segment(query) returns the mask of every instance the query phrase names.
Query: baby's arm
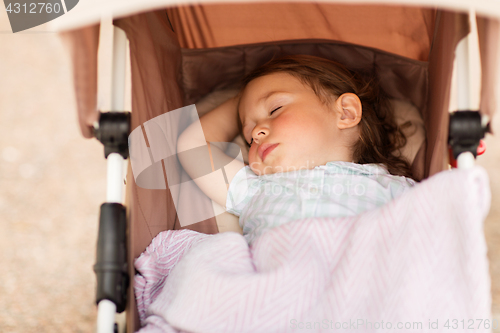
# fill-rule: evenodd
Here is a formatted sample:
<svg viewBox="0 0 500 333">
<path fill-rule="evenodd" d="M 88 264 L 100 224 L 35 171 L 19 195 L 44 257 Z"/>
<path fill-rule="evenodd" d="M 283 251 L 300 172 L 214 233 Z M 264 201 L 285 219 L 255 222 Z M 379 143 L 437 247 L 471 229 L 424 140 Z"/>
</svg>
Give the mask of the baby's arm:
<svg viewBox="0 0 500 333">
<path fill-rule="evenodd" d="M 244 163 L 225 154 L 223 150 L 208 143 L 211 142 L 230 142 L 238 135 L 237 114 L 238 96 L 229 100 L 200 118 L 201 126 L 203 130 L 204 137 L 200 137 L 199 126 L 196 122 L 190 125 L 180 136 L 178 140 L 177 147 L 178 153 L 202 146 L 208 146 L 211 161 L 218 161 L 218 165 L 225 165 L 224 170 L 229 184 L 239 170 L 244 167 Z M 225 207 L 228 187 L 221 170 L 196 178 L 198 166 L 196 162 L 182 154 L 178 154 L 180 162 L 186 171 L 205 194 L 220 205 Z"/>
</svg>

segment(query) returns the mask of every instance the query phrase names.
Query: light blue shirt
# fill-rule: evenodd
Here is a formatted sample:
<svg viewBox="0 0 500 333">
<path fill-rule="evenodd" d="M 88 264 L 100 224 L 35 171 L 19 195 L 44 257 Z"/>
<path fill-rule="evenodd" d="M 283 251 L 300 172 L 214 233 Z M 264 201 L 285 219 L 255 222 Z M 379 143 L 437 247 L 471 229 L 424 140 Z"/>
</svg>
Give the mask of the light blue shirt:
<svg viewBox="0 0 500 333">
<path fill-rule="evenodd" d="M 351 216 L 380 206 L 400 195 L 416 184 L 413 180 L 405 177 L 390 175 L 383 165 L 373 164 L 358 164 L 346 162 L 329 162 L 325 165 L 319 166 L 309 170 L 301 170 L 258 176 L 247 166 L 238 171 L 230 184 L 226 200 L 226 210 L 239 217 L 239 223 L 243 230 L 243 234 L 250 245 L 259 236 L 268 230 L 296 219 L 312 217 L 336 217 Z"/>
</svg>

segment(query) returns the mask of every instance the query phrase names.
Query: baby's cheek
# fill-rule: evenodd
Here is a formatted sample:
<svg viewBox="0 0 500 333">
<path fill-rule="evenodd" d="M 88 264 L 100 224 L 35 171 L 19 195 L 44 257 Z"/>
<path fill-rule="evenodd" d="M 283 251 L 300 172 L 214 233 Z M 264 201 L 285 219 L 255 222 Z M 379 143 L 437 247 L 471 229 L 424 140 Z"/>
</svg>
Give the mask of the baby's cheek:
<svg viewBox="0 0 500 333">
<path fill-rule="evenodd" d="M 248 158 L 249 164 L 251 164 L 256 161 L 256 150 L 257 150 L 255 145 L 252 145 L 249 150 L 248 154 Z"/>
<path fill-rule="evenodd" d="M 249 150 L 249 155 L 253 155 L 253 157 L 257 156 L 258 146 L 257 144 L 252 144 Z"/>
<path fill-rule="evenodd" d="M 310 122 L 308 118 L 295 117 L 294 118 L 287 114 L 281 117 L 277 118 L 273 124 L 273 128 L 274 134 L 282 140 L 289 140 L 291 139 L 296 140 L 297 136 L 310 126 Z"/>
</svg>

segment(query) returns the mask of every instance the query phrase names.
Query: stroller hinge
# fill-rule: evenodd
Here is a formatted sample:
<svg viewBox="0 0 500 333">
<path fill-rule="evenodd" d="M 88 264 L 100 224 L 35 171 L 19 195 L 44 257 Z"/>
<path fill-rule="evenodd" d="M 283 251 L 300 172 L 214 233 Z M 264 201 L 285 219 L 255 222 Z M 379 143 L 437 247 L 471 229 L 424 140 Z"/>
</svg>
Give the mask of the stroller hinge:
<svg viewBox="0 0 500 333">
<path fill-rule="evenodd" d="M 471 152 L 477 158 L 477 151 L 480 141 L 485 135 L 485 133 L 489 132 L 489 124 L 483 125 L 481 119 L 481 114 L 477 111 L 457 111 L 450 114 L 449 129 L 448 142 L 450 146 L 453 157 L 456 160 L 461 153 L 466 152 Z"/>
<path fill-rule="evenodd" d="M 129 157 L 128 142 L 128 137 L 130 133 L 130 112 L 101 112 L 100 115 L 99 121 L 94 128 L 94 132 L 95 136 L 104 146 L 105 157 L 107 158 L 111 153 L 118 153 L 125 159 Z"/>
<path fill-rule="evenodd" d="M 94 268 L 97 279 L 96 303 L 104 299 L 109 300 L 116 304 L 116 308 L 119 313 L 125 311 L 126 301 L 126 297 L 129 280 L 127 269 L 126 236 L 126 211 L 124 206 L 118 203 L 105 203 L 101 205 L 97 249 L 97 259 Z"/>
</svg>

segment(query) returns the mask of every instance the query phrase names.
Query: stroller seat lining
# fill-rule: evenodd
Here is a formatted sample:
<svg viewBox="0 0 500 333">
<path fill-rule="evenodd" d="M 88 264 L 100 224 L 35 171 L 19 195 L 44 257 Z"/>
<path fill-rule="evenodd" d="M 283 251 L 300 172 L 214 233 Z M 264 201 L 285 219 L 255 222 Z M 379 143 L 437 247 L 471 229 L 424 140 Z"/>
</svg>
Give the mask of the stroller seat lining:
<svg viewBox="0 0 500 333">
<path fill-rule="evenodd" d="M 371 76 L 378 77 L 382 89 L 392 98 L 409 101 L 413 104 L 424 114 L 424 108 L 427 101 L 426 90 L 427 86 L 428 66 L 427 62 L 419 61 L 363 46 L 328 40 L 291 40 L 277 43 L 266 43 L 223 47 L 207 49 L 181 49 L 182 55 L 182 80 L 179 85 L 183 87 L 185 105 L 193 104 L 209 93 L 213 91 L 237 87 L 242 77 L 272 59 L 287 55 L 299 54 L 312 55 L 336 61 L 350 69 Z"/>
</svg>

